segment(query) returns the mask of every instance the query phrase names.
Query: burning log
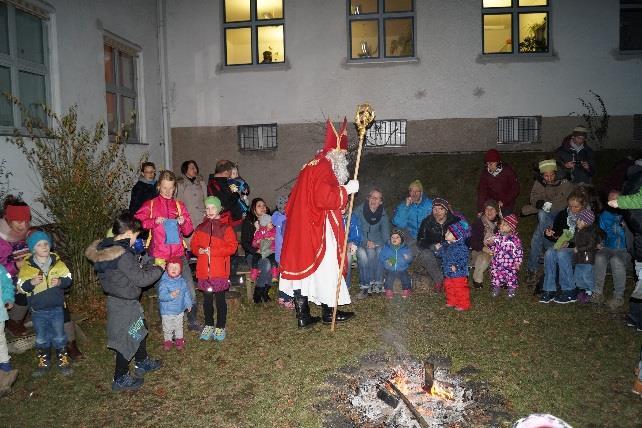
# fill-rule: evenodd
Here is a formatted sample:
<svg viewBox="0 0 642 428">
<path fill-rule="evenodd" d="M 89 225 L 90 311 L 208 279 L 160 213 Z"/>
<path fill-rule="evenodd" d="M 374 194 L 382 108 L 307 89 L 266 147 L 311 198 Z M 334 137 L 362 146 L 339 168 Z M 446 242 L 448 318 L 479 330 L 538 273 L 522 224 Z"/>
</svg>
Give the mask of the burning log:
<svg viewBox="0 0 642 428">
<path fill-rule="evenodd" d="M 385 384 L 390 387 L 404 403 L 408 409 L 412 414 L 420 426 L 422 428 L 430 428 L 428 424 L 411 402 L 393 383 L 386 379 Z"/>
<path fill-rule="evenodd" d="M 428 362 L 424 362 L 424 376 L 425 382 L 424 380 L 423 390 L 428 393 L 432 393 L 431 392 L 434 382 L 434 364 Z"/>
<path fill-rule="evenodd" d="M 377 392 L 377 397 L 381 400 L 386 404 L 393 408 L 393 409 L 396 408 L 399 402 L 399 398 L 392 394 L 385 388 L 379 388 Z"/>
</svg>

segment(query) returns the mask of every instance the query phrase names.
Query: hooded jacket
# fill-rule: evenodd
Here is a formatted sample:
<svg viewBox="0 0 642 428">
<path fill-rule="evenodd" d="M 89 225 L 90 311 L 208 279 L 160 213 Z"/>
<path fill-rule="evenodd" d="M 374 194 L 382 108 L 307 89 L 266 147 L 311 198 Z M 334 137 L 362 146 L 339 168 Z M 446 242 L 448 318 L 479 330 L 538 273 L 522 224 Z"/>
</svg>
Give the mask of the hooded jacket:
<svg viewBox="0 0 642 428">
<path fill-rule="evenodd" d="M 502 170 L 495 176 L 491 175 L 485 166 L 480 175 L 478 186 L 477 203 L 478 212 L 483 212 L 485 201 L 492 199 L 503 202 L 502 211 L 508 213 L 513 212 L 516 199 L 520 191 L 520 186 L 516 174 L 510 165 L 503 163 L 501 165 Z"/>
<path fill-rule="evenodd" d="M 551 202 L 552 206 L 550 211 L 555 214 L 565 208 L 567 204 L 567 198 L 575 186 L 569 181 L 565 179 L 556 179 L 554 183 L 549 184 L 544 181 L 540 174 L 538 179 L 534 183 L 530 195 L 529 205 L 525 205 L 522 209 L 522 215 L 529 215 L 536 214 L 542 206 L 544 202 Z"/>
<path fill-rule="evenodd" d="M 420 248 L 426 249 L 430 249 L 431 246 L 442 242 L 447 229 L 450 225 L 459 221 L 460 219 L 454 215 L 451 211 L 448 211 L 444 225 L 437 222 L 433 215 L 428 215 L 421 223 L 417 237 L 417 243 Z"/>
<path fill-rule="evenodd" d="M 393 225 L 399 228 L 407 230 L 413 238 L 417 238 L 419 230 L 423 220 L 429 216 L 432 210 L 432 200 L 423 194 L 420 203 L 412 203 L 407 206 L 405 200 L 400 203 L 395 210 L 392 221 Z"/>
<path fill-rule="evenodd" d="M 608 208 L 599 214 L 599 227 L 605 233 L 604 243 L 604 247 L 611 249 L 618 249 L 627 250 L 627 242 L 625 230 L 623 224 L 623 216 L 617 212 L 609 208 Z"/>
<path fill-rule="evenodd" d="M 158 295 L 160 310 L 161 315 L 178 315 L 182 313 L 193 305 L 191 294 L 188 289 L 185 279 L 180 275 L 176 278 L 170 278 L 166 271 L 162 276 L 159 284 Z M 171 293 L 178 290 L 178 295 L 172 298 Z"/>
<path fill-rule="evenodd" d="M 559 148 L 554 151 L 554 157 L 557 162 L 560 171 L 564 172 L 569 180 L 574 184 L 581 183 L 591 184 L 592 178 L 595 172 L 595 165 L 593 151 L 585 142 L 580 151 L 575 151 L 571 145 L 571 136 L 566 136 Z M 564 164 L 571 161 L 575 162 L 574 167 L 570 169 L 565 168 Z M 582 161 L 588 162 L 588 170 L 581 166 Z"/>
<path fill-rule="evenodd" d="M 402 239 L 400 246 L 395 246 L 389 241 L 384 245 L 379 254 L 379 259 L 386 270 L 393 271 L 404 271 L 408 269 L 413 260 L 412 252 L 405 244 Z"/>
<path fill-rule="evenodd" d="M 236 252 L 238 245 L 235 232 L 229 223 L 229 215 L 225 215 L 218 219 L 210 219 L 206 217 L 202 223 L 197 227 L 191 241 L 191 249 L 193 254 L 197 256 L 196 275 L 197 279 L 201 280 L 216 279 L 225 279 L 229 278 L 230 272 L 230 257 Z M 199 249 L 210 248 L 210 254 L 200 254 Z"/>
<path fill-rule="evenodd" d="M 138 300 L 142 289 L 155 283 L 161 276 L 163 272 L 162 268 L 154 265 L 151 261 L 144 265 L 139 264 L 137 257 L 130 245 L 129 239 L 123 239 L 116 241 L 112 237 L 93 242 L 85 251 L 85 255 L 93 264 L 103 290 L 107 295 L 127 300 Z"/>
<path fill-rule="evenodd" d="M 441 258 L 442 262 L 442 271 L 445 278 L 451 278 L 468 277 L 468 258 L 469 252 L 463 237 L 451 243 L 444 241 L 442 242 L 440 247 L 436 252 L 437 257 Z M 455 271 L 451 270 L 453 265 L 455 267 Z"/>
<path fill-rule="evenodd" d="M 158 192 L 155 181 L 151 182 L 148 182 L 141 177 L 137 182 L 132 189 L 131 194 L 129 209 L 131 214 L 135 214 L 139 210 L 143 203 L 158 196 Z"/>
<path fill-rule="evenodd" d="M 72 279 L 70 271 L 55 253 L 50 253 L 51 262 L 49 270 L 42 281 L 35 286 L 31 281 L 42 272 L 34 260 L 35 255 L 30 255 L 24 262 L 19 271 L 18 276 L 17 290 L 21 293 L 26 294 L 31 308 L 35 311 L 64 306 L 64 290 L 70 287 L 72 283 Z M 52 280 L 57 278 L 61 281 L 57 286 L 52 286 Z"/>
</svg>

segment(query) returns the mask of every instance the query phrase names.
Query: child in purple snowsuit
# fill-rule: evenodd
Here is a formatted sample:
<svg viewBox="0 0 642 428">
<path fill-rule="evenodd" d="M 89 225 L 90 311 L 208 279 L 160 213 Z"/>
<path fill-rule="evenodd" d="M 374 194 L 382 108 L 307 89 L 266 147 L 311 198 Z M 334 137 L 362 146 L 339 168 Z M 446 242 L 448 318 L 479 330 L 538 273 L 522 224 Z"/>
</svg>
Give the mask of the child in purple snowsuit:
<svg viewBox="0 0 642 428">
<path fill-rule="evenodd" d="M 499 231 L 495 236 L 492 244 L 490 248 L 493 252 L 493 256 L 491 262 L 491 284 L 492 290 L 491 294 L 494 298 L 498 296 L 503 284 L 508 290 L 508 297 L 511 298 L 515 296 L 518 285 L 518 279 L 517 275 L 523 259 L 523 251 L 521 241 L 517 233 L 517 229 L 518 219 L 513 213 L 500 219 L 499 226 Z"/>
</svg>

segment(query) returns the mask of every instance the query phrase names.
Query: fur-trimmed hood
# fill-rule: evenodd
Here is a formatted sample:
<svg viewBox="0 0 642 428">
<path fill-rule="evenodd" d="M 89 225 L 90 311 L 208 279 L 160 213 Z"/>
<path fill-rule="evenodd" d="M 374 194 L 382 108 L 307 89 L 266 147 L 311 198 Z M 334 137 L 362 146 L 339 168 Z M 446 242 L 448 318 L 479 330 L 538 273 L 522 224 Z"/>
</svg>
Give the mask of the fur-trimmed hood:
<svg viewBox="0 0 642 428">
<path fill-rule="evenodd" d="M 96 240 L 86 249 L 85 256 L 94 263 L 110 262 L 116 260 L 124 254 L 129 246 L 129 240 L 124 239 L 116 241 L 112 237 L 101 240 Z"/>
</svg>

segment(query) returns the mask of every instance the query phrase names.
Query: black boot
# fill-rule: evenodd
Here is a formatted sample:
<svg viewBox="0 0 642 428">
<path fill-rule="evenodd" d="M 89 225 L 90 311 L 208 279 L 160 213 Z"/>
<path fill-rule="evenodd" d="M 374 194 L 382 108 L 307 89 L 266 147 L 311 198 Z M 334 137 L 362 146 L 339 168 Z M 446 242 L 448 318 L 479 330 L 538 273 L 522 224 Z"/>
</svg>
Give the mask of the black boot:
<svg viewBox="0 0 642 428">
<path fill-rule="evenodd" d="M 322 320 L 324 324 L 331 324 L 332 320 L 333 308 L 330 308 L 328 305 L 322 304 Z M 345 311 L 337 310 L 336 321 L 341 322 L 346 321 L 355 316 L 354 312 Z"/>
<path fill-rule="evenodd" d="M 202 330 L 203 326 L 199 323 L 198 318 L 198 306 L 195 302 L 191 308 L 191 309 L 187 314 L 188 326 L 188 330 L 196 332 L 200 332 Z"/>
<path fill-rule="evenodd" d="M 264 302 L 269 302 L 272 300 L 269 296 L 269 294 L 270 286 L 265 286 L 265 287 L 261 289 L 261 297 Z"/>
<path fill-rule="evenodd" d="M 256 304 L 262 303 L 262 289 L 255 286 L 254 288 L 253 297 L 253 302 Z"/>
<path fill-rule="evenodd" d="M 293 299 L 297 320 L 298 328 L 307 327 L 316 323 L 319 321 L 319 317 L 314 317 L 310 315 L 310 310 L 307 297 L 299 295 L 295 295 Z"/>
</svg>

